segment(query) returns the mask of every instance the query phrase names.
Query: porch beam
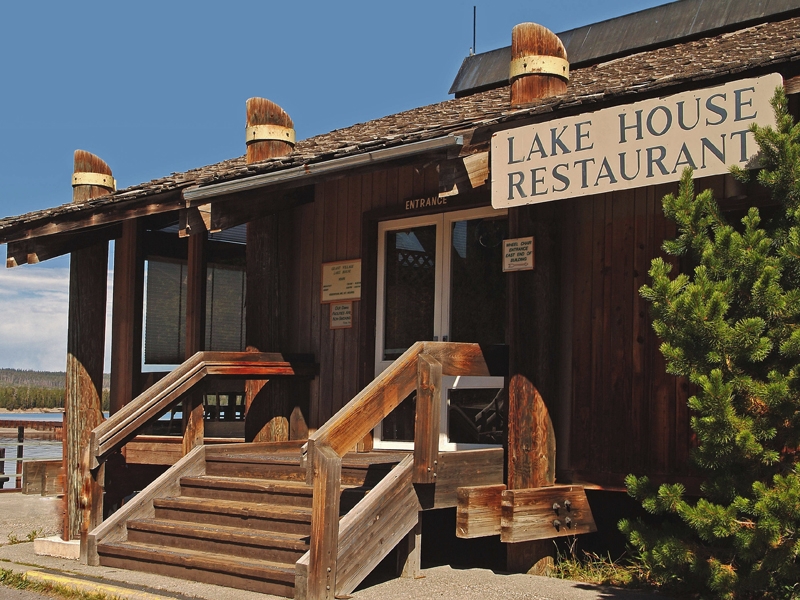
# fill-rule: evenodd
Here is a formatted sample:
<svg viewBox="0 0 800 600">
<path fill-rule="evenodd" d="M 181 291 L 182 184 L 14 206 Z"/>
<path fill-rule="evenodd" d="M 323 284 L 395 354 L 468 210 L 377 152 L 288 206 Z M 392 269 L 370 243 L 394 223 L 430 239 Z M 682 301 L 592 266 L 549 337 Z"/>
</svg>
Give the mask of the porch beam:
<svg viewBox="0 0 800 600">
<path fill-rule="evenodd" d="M 63 540 L 81 539 L 81 547 L 85 546 L 86 534 L 102 519 L 102 470 L 93 474 L 89 471 L 89 451 L 91 431 L 102 422 L 102 389 L 105 337 L 106 298 L 108 261 L 108 241 L 102 241 L 89 247 L 71 252 L 70 267 L 64 431 L 65 506 L 63 533 Z M 75 173 L 93 172 L 111 175 L 111 170 L 103 161 L 87 152 L 77 150 L 74 155 Z M 73 202 L 78 203 L 87 201 L 107 193 L 104 188 L 92 185 L 73 185 Z"/>
<path fill-rule="evenodd" d="M 0 244 L 81 230 L 97 226 L 111 224 L 135 218 L 176 211 L 184 206 L 180 189 L 127 201 L 123 199 L 101 204 L 97 206 L 49 216 L 9 226 L 0 235 Z"/>
<path fill-rule="evenodd" d="M 215 198 L 213 202 L 180 210 L 179 236 L 184 237 L 204 231 L 215 232 L 232 228 L 281 211 L 314 201 L 314 186 L 310 185 L 273 193 L 263 190 L 255 190 L 239 193 L 234 196 L 224 196 Z"/>
<path fill-rule="evenodd" d="M 65 255 L 77 250 L 88 248 L 100 243 L 119 238 L 122 233 L 122 228 L 120 224 L 105 225 L 78 232 L 64 233 L 8 243 L 6 267 L 11 268 L 27 264 L 36 264 L 43 261 Z"/>
<path fill-rule="evenodd" d="M 111 375 L 110 390 L 110 414 L 114 414 L 138 395 L 138 382 L 141 369 L 144 281 L 143 225 L 141 220 L 135 219 L 121 223 L 121 235 L 115 244 L 112 319 Z"/>
<path fill-rule="evenodd" d="M 189 359 L 196 353 L 205 349 L 207 259 L 206 255 L 207 235 L 199 235 L 189 238 L 187 269 L 186 337 L 185 342 L 185 358 Z M 204 434 L 203 411 L 203 393 L 196 389 L 183 401 L 183 455 L 187 454 L 197 446 L 202 445 Z"/>
</svg>

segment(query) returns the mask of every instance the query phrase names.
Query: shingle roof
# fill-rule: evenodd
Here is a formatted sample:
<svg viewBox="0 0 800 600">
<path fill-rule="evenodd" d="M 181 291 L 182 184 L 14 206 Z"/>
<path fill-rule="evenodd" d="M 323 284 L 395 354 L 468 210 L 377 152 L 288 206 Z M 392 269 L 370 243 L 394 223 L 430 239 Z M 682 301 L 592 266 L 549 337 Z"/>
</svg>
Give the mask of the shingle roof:
<svg viewBox="0 0 800 600">
<path fill-rule="evenodd" d="M 85 203 L 73 203 L 0 220 L 0 236 L 32 226 L 39 220 L 52 220 L 62 215 L 128 201 L 190 186 L 215 183 L 410 143 L 483 126 L 487 126 L 574 107 L 594 105 L 679 85 L 728 77 L 747 71 L 767 71 L 773 69 L 794 74 L 800 59 L 800 16 L 782 21 L 766 23 L 724 34 L 632 55 L 574 70 L 566 94 L 542 100 L 526 109 L 510 109 L 508 87 L 503 87 L 406 111 L 299 141 L 290 156 L 249 165 L 241 157 L 143 183 Z"/>
</svg>

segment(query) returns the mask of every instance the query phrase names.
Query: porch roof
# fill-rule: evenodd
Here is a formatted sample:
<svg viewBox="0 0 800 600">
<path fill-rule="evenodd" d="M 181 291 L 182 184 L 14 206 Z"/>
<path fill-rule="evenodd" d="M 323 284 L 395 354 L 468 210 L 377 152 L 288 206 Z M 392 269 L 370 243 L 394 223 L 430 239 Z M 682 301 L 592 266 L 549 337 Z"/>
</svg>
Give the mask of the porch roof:
<svg viewBox="0 0 800 600">
<path fill-rule="evenodd" d="M 501 87 L 387 116 L 299 141 L 290 155 L 249 165 L 240 157 L 139 184 L 87 202 L 71 203 L 0 220 L 0 244 L 60 232 L 59 223 L 81 221 L 71 231 L 97 225 L 92 216 L 134 205 L 170 193 L 166 209 L 173 210 L 184 207 L 183 190 L 314 164 L 400 146 L 453 134 L 460 134 L 484 127 L 503 128 L 505 123 L 528 118 L 546 119 L 561 111 L 595 110 L 602 105 L 626 102 L 628 98 L 644 95 L 652 96 L 671 88 L 706 85 L 707 81 L 734 77 L 742 73 L 761 73 L 777 70 L 790 77 L 800 72 L 800 17 L 763 23 L 735 31 L 638 53 L 574 69 L 566 94 L 541 100 L 523 109 L 510 109 L 508 86 Z M 119 215 L 131 214 L 119 209 Z"/>
</svg>

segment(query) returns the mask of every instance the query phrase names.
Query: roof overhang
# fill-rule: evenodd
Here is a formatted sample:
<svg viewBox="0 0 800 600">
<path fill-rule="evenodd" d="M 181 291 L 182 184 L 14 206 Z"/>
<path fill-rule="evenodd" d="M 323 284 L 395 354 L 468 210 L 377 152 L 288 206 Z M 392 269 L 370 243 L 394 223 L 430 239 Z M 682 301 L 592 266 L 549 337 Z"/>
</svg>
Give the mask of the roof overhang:
<svg viewBox="0 0 800 600">
<path fill-rule="evenodd" d="M 393 147 L 334 159 L 328 161 L 300 166 L 220 183 L 185 189 L 183 195 L 187 208 L 205 204 L 219 197 L 291 183 L 305 185 L 318 178 L 335 174 L 339 172 L 368 166 L 379 163 L 406 158 L 417 155 L 447 150 L 463 145 L 463 137 L 450 135 Z"/>
</svg>

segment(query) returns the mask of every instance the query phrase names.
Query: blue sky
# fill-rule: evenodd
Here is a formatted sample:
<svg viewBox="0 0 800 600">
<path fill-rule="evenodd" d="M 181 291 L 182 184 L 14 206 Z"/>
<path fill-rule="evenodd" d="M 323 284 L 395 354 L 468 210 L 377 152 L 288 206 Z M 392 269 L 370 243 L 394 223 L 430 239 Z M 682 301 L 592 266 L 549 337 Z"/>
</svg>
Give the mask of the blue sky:
<svg viewBox="0 0 800 600">
<path fill-rule="evenodd" d="M 95 153 L 110 164 L 120 188 L 244 154 L 244 108 L 247 97 L 262 96 L 279 103 L 293 118 L 299 139 L 449 98 L 447 91 L 472 42 L 472 6 L 477 5 L 477 52 L 509 45 L 512 26 L 533 20 L 557 32 L 666 3 L 658 0 L 562 0 L 558 2 L 491 1 L 320 2 L 229 1 L 225 3 L 140 0 L 136 2 L 7 2 L 0 4 L 0 218 L 63 204 L 71 199 L 72 152 L 79 148 Z M 63 370 L 65 362 L 68 258 L 0 271 L 0 367 Z"/>
</svg>

